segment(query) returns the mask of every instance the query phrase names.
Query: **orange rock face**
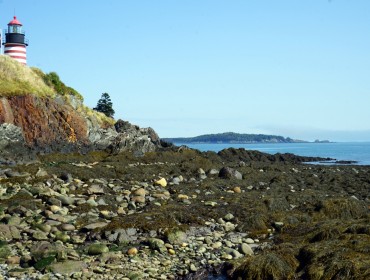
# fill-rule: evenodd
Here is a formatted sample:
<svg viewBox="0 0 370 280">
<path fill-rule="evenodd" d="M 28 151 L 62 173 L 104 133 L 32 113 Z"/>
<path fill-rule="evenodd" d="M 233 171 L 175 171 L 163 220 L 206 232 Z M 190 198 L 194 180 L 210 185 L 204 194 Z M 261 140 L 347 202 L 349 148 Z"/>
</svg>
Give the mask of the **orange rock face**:
<svg viewBox="0 0 370 280">
<path fill-rule="evenodd" d="M 22 128 L 25 140 L 28 145 L 42 147 L 52 144 L 61 145 L 71 143 L 82 144 L 87 143 L 87 124 L 85 118 L 82 116 L 69 105 L 62 102 L 57 102 L 50 98 L 41 98 L 30 95 L 23 96 L 5 97 L 0 98 L 0 123 L 10 123 Z"/>
</svg>

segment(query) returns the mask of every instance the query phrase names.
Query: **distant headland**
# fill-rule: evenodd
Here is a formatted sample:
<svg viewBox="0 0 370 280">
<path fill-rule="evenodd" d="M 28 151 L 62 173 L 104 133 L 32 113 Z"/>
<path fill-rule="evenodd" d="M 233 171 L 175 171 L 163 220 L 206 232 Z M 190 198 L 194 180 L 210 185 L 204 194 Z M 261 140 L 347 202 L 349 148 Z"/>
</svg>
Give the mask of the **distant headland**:
<svg viewBox="0 0 370 280">
<path fill-rule="evenodd" d="M 308 141 L 293 139 L 289 137 L 278 136 L 276 135 L 254 134 L 242 134 L 231 132 L 224 132 L 226 133 L 210 134 L 202 135 L 194 137 L 189 137 L 167 138 L 163 138 L 165 141 L 173 143 L 194 144 L 230 144 L 243 144 L 266 143 L 308 143 Z"/>
</svg>

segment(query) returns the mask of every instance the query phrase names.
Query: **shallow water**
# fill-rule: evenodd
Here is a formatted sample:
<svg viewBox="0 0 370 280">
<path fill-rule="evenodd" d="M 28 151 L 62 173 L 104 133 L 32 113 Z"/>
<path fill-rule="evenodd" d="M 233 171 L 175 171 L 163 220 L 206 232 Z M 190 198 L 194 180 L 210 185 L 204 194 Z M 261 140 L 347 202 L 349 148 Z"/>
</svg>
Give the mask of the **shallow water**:
<svg viewBox="0 0 370 280">
<path fill-rule="evenodd" d="M 188 147 L 197 149 L 201 151 L 213 151 L 217 152 L 223 149 L 232 147 L 235 148 L 243 148 L 249 150 L 256 150 L 270 154 L 283 153 L 292 153 L 301 156 L 305 156 L 329 158 L 333 158 L 337 160 L 350 160 L 357 161 L 361 165 L 370 165 L 370 142 L 340 142 L 336 143 L 292 143 L 260 144 L 186 144 Z M 177 146 L 182 145 L 182 143 L 175 143 Z"/>
</svg>

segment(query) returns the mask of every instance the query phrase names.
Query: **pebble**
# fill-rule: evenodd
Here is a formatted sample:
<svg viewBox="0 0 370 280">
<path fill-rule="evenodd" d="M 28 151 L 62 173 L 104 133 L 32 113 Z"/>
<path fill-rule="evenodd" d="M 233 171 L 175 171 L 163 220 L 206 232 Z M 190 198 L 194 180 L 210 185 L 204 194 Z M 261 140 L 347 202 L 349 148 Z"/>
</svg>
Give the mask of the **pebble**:
<svg viewBox="0 0 370 280">
<path fill-rule="evenodd" d="M 256 242 L 251 238 L 247 238 L 246 240 L 245 238 L 245 242 L 248 244 L 252 244 Z"/>
<path fill-rule="evenodd" d="M 205 204 L 207 206 L 215 207 L 217 204 L 217 202 L 210 201 L 206 201 Z"/>
<path fill-rule="evenodd" d="M 158 185 L 162 187 L 166 187 L 167 186 L 167 182 L 165 178 L 161 178 L 161 179 L 155 181 L 155 185 Z"/>
<path fill-rule="evenodd" d="M 230 221 L 234 219 L 234 215 L 230 213 L 229 213 L 225 215 L 224 218 L 225 221 Z"/>
<path fill-rule="evenodd" d="M 239 187 L 234 187 L 233 190 L 234 193 L 239 193 L 237 194 L 241 193 L 241 188 Z"/>
<path fill-rule="evenodd" d="M 96 243 L 95 244 L 91 244 L 88 248 L 88 254 L 91 255 L 99 255 L 104 253 L 109 252 L 109 248 L 104 244 Z"/>
<path fill-rule="evenodd" d="M 137 189 L 134 193 L 134 195 L 139 196 L 145 196 L 146 194 L 146 190 L 144 188 L 141 188 Z"/>
<path fill-rule="evenodd" d="M 36 210 L 26 209 L 20 214 L 10 215 L 3 220 L 17 226 L 21 224 L 19 237 L 12 245 L 12 250 L 5 262 L 10 265 L 35 262 L 33 255 L 29 251 L 35 241 L 48 243 L 44 250 L 56 250 L 57 259 L 53 260 L 53 267 L 62 267 L 65 261 L 72 263 L 80 262 L 87 264 L 83 269 L 71 275 L 67 279 L 175 279 L 177 274 L 186 275 L 190 272 L 195 272 L 208 265 L 219 265 L 225 260 L 237 259 L 245 255 L 240 248 L 242 240 L 246 243 L 245 235 L 234 235 L 233 231 L 237 225 L 231 221 L 236 219 L 231 212 L 216 221 L 212 219 L 205 221 L 204 227 L 173 231 L 169 234 L 160 230 L 151 230 L 143 234 L 140 229 L 130 228 L 115 228 L 115 217 L 127 216 L 140 214 L 145 206 L 163 207 L 167 205 L 167 201 L 179 200 L 183 203 L 194 203 L 207 192 L 212 201 L 202 201 L 206 206 L 215 207 L 224 203 L 216 198 L 214 191 L 201 188 L 199 179 L 207 179 L 206 173 L 199 169 L 193 183 L 198 185 L 187 195 L 173 182 L 188 184 L 191 182 L 180 175 L 171 178 L 171 189 L 164 189 L 168 182 L 163 177 L 155 181 L 142 182 L 130 181 L 126 183 L 118 179 L 91 179 L 85 182 L 72 180 L 64 185 L 56 176 L 39 188 L 46 187 L 48 195 L 43 191 L 37 191 L 46 197 L 45 210 Z M 32 279 L 65 279 L 64 273 L 54 273 L 44 277 L 32 277 Z M 235 187 L 231 190 L 235 193 L 241 192 L 240 187 Z M 150 224 L 154 219 L 152 215 L 146 215 Z M 18 242 L 21 253 L 15 249 Z M 18 256 L 12 256 L 13 252 L 17 252 Z M 35 275 L 43 275 L 37 270 Z M 44 197 L 39 201 L 44 203 Z M 111 209 L 110 205 L 117 206 Z M 110 228 L 104 231 L 104 227 Z"/>
<path fill-rule="evenodd" d="M 190 271 L 192 272 L 196 272 L 197 270 L 196 266 L 193 264 L 191 264 L 189 268 Z"/>
<path fill-rule="evenodd" d="M 214 249 L 218 249 L 222 247 L 222 242 L 220 241 L 218 241 L 216 242 L 212 245 L 213 250 Z"/>
<path fill-rule="evenodd" d="M 138 254 L 138 249 L 135 247 L 131 247 L 133 248 L 128 249 L 127 254 L 130 256 L 134 256 Z"/>
<path fill-rule="evenodd" d="M 61 227 L 62 230 L 65 231 L 74 231 L 76 229 L 74 225 L 70 224 L 62 224 Z"/>
<path fill-rule="evenodd" d="M 245 255 L 253 255 L 254 253 L 250 246 L 248 244 L 244 243 L 242 243 L 240 247 L 240 252 Z"/>
</svg>

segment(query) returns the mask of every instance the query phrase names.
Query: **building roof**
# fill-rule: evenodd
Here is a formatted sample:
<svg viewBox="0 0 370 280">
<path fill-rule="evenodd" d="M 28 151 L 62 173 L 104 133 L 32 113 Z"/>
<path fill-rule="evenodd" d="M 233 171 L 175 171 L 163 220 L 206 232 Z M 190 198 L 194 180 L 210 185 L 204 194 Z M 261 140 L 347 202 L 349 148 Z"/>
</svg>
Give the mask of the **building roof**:
<svg viewBox="0 0 370 280">
<path fill-rule="evenodd" d="M 17 25 L 22 26 L 21 22 L 18 21 L 15 15 L 13 19 L 13 20 L 8 23 L 8 25 Z"/>
</svg>

